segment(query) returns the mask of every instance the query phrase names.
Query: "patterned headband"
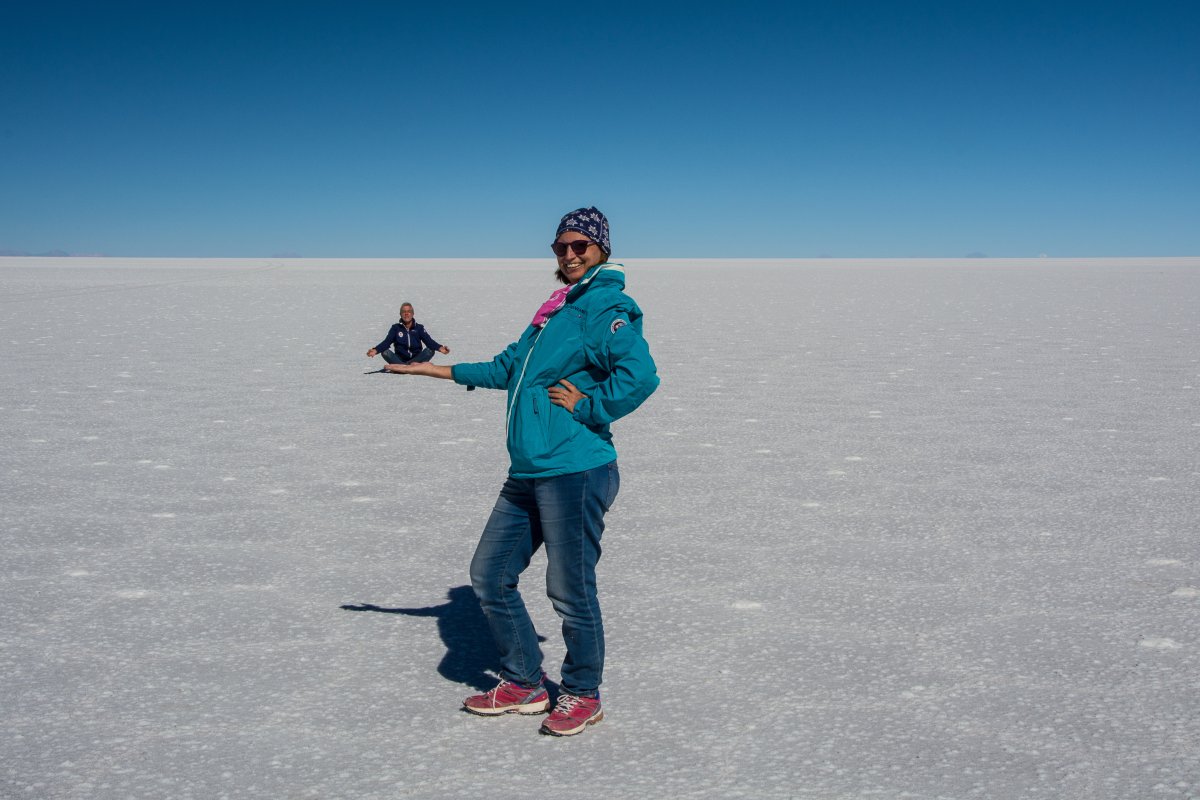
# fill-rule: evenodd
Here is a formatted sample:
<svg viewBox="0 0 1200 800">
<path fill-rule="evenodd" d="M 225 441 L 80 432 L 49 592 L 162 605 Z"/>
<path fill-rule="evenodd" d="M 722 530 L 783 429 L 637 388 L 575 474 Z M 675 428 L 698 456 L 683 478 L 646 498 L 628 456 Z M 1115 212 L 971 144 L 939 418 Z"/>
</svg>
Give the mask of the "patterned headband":
<svg viewBox="0 0 1200 800">
<path fill-rule="evenodd" d="M 567 214 L 561 220 L 556 233 L 556 238 L 566 231 L 575 231 L 581 233 L 599 245 L 605 252 L 606 256 L 611 255 L 611 248 L 608 222 L 604 214 L 594 207 L 587 207 L 578 209 Z"/>
</svg>

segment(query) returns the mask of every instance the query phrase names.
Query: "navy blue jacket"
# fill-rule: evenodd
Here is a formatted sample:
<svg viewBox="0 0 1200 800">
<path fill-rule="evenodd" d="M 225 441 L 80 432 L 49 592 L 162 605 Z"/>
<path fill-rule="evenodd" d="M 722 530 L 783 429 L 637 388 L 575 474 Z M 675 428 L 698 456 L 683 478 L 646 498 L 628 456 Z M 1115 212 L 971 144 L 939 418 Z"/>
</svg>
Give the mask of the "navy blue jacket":
<svg viewBox="0 0 1200 800">
<path fill-rule="evenodd" d="M 389 347 L 394 348 L 396 354 L 402 361 L 409 361 L 422 352 L 424 345 L 435 351 L 442 347 L 427 332 L 423 326 L 414 320 L 412 328 L 408 330 L 400 321 L 392 325 L 386 337 L 373 348 L 378 352 L 386 351 Z"/>
</svg>

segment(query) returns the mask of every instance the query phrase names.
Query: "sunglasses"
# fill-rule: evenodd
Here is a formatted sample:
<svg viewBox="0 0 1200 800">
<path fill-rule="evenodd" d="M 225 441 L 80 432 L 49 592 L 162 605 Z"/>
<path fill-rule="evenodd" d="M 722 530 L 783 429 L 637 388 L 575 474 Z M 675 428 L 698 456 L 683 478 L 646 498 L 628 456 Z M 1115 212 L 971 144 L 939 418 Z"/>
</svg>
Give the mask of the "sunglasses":
<svg viewBox="0 0 1200 800">
<path fill-rule="evenodd" d="M 556 241 L 551 244 L 551 248 L 555 255 L 559 257 L 565 256 L 569 248 L 575 256 L 582 256 L 590 246 L 596 245 L 598 243 L 588 240 L 577 240 L 569 242 L 560 242 Z"/>
</svg>

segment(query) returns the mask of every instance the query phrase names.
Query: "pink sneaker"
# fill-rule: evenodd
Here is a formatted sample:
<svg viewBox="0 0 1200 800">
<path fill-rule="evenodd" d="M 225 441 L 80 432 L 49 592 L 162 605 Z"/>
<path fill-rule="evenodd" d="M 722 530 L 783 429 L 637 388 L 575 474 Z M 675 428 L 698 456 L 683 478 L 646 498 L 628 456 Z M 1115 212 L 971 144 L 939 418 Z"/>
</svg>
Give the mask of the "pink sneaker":
<svg viewBox="0 0 1200 800">
<path fill-rule="evenodd" d="M 549 707 L 549 698 L 546 689 L 541 685 L 531 688 L 527 688 L 503 679 L 496 687 L 486 693 L 469 697 L 464 700 L 463 707 L 466 711 L 479 715 L 490 716 L 511 713 L 530 715 L 544 713 Z"/>
<path fill-rule="evenodd" d="M 587 726 L 596 724 L 604 718 L 599 697 L 582 697 L 562 692 L 558 698 L 555 708 L 540 727 L 540 733 L 556 736 L 571 736 L 582 732 Z"/>
</svg>

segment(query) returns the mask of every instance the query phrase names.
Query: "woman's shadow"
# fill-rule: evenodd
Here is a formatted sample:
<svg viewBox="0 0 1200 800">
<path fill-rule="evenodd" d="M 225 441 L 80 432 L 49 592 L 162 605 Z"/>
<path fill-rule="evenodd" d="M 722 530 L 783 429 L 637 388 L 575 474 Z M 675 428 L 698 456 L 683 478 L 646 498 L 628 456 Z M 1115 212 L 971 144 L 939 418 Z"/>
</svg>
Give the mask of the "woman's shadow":
<svg viewBox="0 0 1200 800">
<path fill-rule="evenodd" d="M 447 649 L 437 669 L 446 679 L 464 684 L 485 692 L 498 683 L 496 676 L 500 669 L 499 656 L 487 622 L 472 588 L 465 585 L 452 588 L 447 592 L 447 602 L 440 605 L 421 608 L 385 608 L 370 604 L 342 604 L 341 609 L 351 611 L 362 611 L 436 618 L 439 635 Z M 546 641 L 540 635 L 538 641 Z"/>
</svg>

